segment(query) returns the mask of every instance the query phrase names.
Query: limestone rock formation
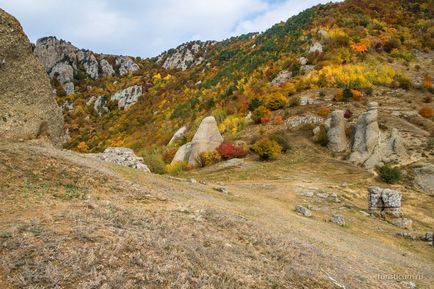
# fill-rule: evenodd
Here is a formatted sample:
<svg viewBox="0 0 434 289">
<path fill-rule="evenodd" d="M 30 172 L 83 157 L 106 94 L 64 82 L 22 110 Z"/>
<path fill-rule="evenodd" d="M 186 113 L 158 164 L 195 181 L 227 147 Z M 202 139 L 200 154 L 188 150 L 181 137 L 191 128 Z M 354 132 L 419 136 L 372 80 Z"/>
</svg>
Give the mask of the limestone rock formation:
<svg viewBox="0 0 434 289">
<path fill-rule="evenodd" d="M 332 152 L 339 153 L 344 151 L 347 149 L 348 143 L 345 131 L 346 125 L 346 120 L 344 116 L 344 111 L 340 110 L 337 110 L 332 113 L 330 122 L 330 126 L 327 132 L 328 140 L 329 140 L 328 147 Z"/>
<path fill-rule="evenodd" d="M 101 115 L 110 111 L 107 106 L 107 101 L 106 97 L 102 96 L 97 96 L 99 97 L 94 96 L 87 102 L 87 106 L 89 106 L 93 104 L 94 111 L 98 113 L 101 117 Z"/>
<path fill-rule="evenodd" d="M 309 52 L 312 53 L 322 53 L 323 51 L 323 47 L 320 42 L 316 42 L 310 47 Z"/>
<path fill-rule="evenodd" d="M 121 56 L 116 59 L 116 65 L 119 66 L 119 72 L 120 76 L 123 76 L 136 71 L 140 69 L 138 65 L 129 57 Z"/>
<path fill-rule="evenodd" d="M 141 86 L 136 85 L 131 87 L 130 87 L 118 92 L 114 94 L 111 98 L 112 101 L 118 101 L 118 108 L 121 109 L 128 109 L 136 103 L 143 92 L 143 90 Z"/>
<path fill-rule="evenodd" d="M 401 192 L 393 190 L 387 189 L 383 189 L 375 187 L 368 188 L 369 195 L 368 202 L 369 212 L 375 215 L 384 217 L 388 215 L 397 218 L 401 217 L 401 200 L 402 196 Z"/>
<path fill-rule="evenodd" d="M 129 167 L 140 170 L 144 172 L 149 173 L 150 171 L 148 167 L 143 163 L 143 158 L 138 157 L 134 154 L 133 150 L 126 148 L 116 148 L 109 148 L 104 151 L 104 153 L 98 154 L 88 154 L 98 158 L 104 161 L 114 163 L 120 165 Z"/>
<path fill-rule="evenodd" d="M 184 126 L 177 130 L 177 131 L 173 136 L 169 142 L 168 145 L 174 144 L 177 140 L 183 138 L 181 137 L 185 137 L 184 136 L 187 131 L 187 127 L 185 126 Z"/>
<path fill-rule="evenodd" d="M 352 153 L 350 157 L 350 161 L 357 164 L 363 165 L 365 168 L 372 169 L 379 165 L 390 162 L 400 162 L 408 157 L 403 140 L 400 136 L 399 131 L 395 128 L 387 132 L 381 132 L 377 121 L 378 113 L 378 103 L 370 103 L 368 106 L 368 111 L 360 116 L 357 122 L 355 130 L 354 141 L 352 147 Z"/>
<path fill-rule="evenodd" d="M 45 69 L 52 79 L 58 74 L 63 75 L 67 73 L 69 82 L 64 77 L 60 76 L 59 80 L 68 95 L 74 93 L 73 85 L 74 75 L 80 75 L 95 80 L 104 77 L 114 76 L 116 73 L 114 68 L 110 62 L 105 59 L 108 55 L 100 55 L 88 50 L 80 49 L 68 42 L 60 40 L 55 37 L 45 37 L 36 42 L 34 50 L 34 54 L 43 65 Z M 119 75 L 123 76 L 129 73 L 139 70 L 139 66 L 129 57 L 123 56 L 110 56 L 116 57 L 114 61 L 119 71 Z M 72 78 L 71 76 L 72 69 Z"/>
<path fill-rule="evenodd" d="M 196 66 L 204 62 L 209 46 L 213 45 L 213 42 L 207 42 L 195 41 L 189 43 L 183 44 L 176 48 L 165 52 L 160 55 L 157 60 L 157 63 L 161 64 L 163 68 L 168 69 L 177 69 L 186 70 L 194 66 Z"/>
<path fill-rule="evenodd" d="M 0 58 L 3 64 L 0 67 L 0 135 L 2 140 L 34 139 L 39 137 L 46 136 L 56 145 L 61 145 L 63 134 L 63 119 L 62 112 L 56 103 L 52 94 L 52 89 L 46 73 L 41 65 L 32 53 L 32 47 L 20 24 L 16 19 L 0 9 Z"/>
<path fill-rule="evenodd" d="M 215 150 L 219 145 L 223 143 L 223 138 L 220 133 L 218 129 L 217 123 L 214 117 L 210 116 L 202 120 L 200 125 L 193 138 L 192 142 L 186 144 L 179 148 L 179 149 L 173 160 L 174 162 L 179 161 L 184 161 L 188 162 L 193 165 L 198 165 L 198 158 L 200 153 Z"/>
</svg>

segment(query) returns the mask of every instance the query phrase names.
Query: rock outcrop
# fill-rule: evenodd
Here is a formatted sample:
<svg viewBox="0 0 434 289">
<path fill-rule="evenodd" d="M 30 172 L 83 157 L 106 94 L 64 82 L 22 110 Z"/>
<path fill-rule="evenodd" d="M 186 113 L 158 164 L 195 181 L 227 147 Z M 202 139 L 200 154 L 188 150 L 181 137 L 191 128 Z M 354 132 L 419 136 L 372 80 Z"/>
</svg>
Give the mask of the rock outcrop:
<svg viewBox="0 0 434 289">
<path fill-rule="evenodd" d="M 133 150 L 126 148 L 121 148 L 109 148 L 104 151 L 104 153 L 98 154 L 89 154 L 89 155 L 100 159 L 107 162 L 113 163 L 124 166 L 133 168 L 148 173 L 150 172 L 149 168 L 143 163 L 143 158 L 139 157 L 134 154 Z"/>
<path fill-rule="evenodd" d="M 57 78 L 67 94 L 68 95 L 74 93 L 74 87 L 73 82 L 75 76 L 95 80 L 103 77 L 107 77 L 116 75 L 115 67 L 105 58 L 109 57 L 114 58 L 114 64 L 118 70 L 118 74 L 122 76 L 139 70 L 139 66 L 134 62 L 132 58 L 124 56 L 110 56 L 97 54 L 90 51 L 77 48 L 69 42 L 52 37 L 46 37 L 38 40 L 35 45 L 34 54 L 44 66 L 51 79 Z"/>
<path fill-rule="evenodd" d="M 412 168 L 414 176 L 414 181 L 417 187 L 424 192 L 429 194 L 434 195 L 434 165 L 429 163 L 418 163 L 413 165 L 412 164 Z"/>
<path fill-rule="evenodd" d="M 383 189 L 376 187 L 369 187 L 368 190 L 368 208 L 370 214 L 382 218 L 396 226 L 407 229 L 409 229 L 412 227 L 413 221 L 410 219 L 404 217 L 401 211 L 401 207 L 402 193 L 398 191 L 389 189 Z"/>
<path fill-rule="evenodd" d="M 2 140 L 9 140 L 13 141 L 21 139 L 32 139 L 47 136 L 55 145 L 61 145 L 63 136 L 63 120 L 62 111 L 56 103 L 52 94 L 52 90 L 46 73 L 41 65 L 32 53 L 32 47 L 20 24 L 16 19 L 0 9 L 0 60 L 2 64 L 0 67 L 0 135 Z"/>
<path fill-rule="evenodd" d="M 186 132 L 187 132 L 187 128 L 188 127 L 184 126 L 179 129 L 178 129 L 169 142 L 168 145 L 172 145 L 173 144 L 178 140 L 184 137 Z"/>
<path fill-rule="evenodd" d="M 116 66 L 120 67 L 119 68 L 119 72 L 120 76 L 123 76 L 134 72 L 139 70 L 140 69 L 138 65 L 129 57 L 121 56 L 116 59 Z"/>
<path fill-rule="evenodd" d="M 203 152 L 212 151 L 216 149 L 217 147 L 223 143 L 223 138 L 220 133 L 218 129 L 217 123 L 214 117 L 211 116 L 204 119 L 201 123 L 193 138 L 192 142 L 186 144 L 180 147 L 174 158 L 173 162 L 184 161 L 189 163 L 192 165 L 198 165 L 198 161 L 199 155 Z"/>
<path fill-rule="evenodd" d="M 330 125 L 327 132 L 328 140 L 329 141 L 328 146 L 329 150 L 333 152 L 338 153 L 345 151 L 347 149 L 348 143 L 345 131 L 346 127 L 346 120 L 344 116 L 344 111 L 338 110 L 331 113 Z"/>
<path fill-rule="evenodd" d="M 271 81 L 271 85 L 275 86 L 279 86 L 292 79 L 292 72 L 291 72 L 287 70 L 283 70 Z"/>
<path fill-rule="evenodd" d="M 402 138 L 400 136 L 399 131 L 395 128 L 387 132 L 381 132 L 379 126 L 377 119 L 378 115 L 378 103 L 370 103 L 368 106 L 368 111 L 360 116 L 357 122 L 355 130 L 354 141 L 352 147 L 352 153 L 350 157 L 350 161 L 356 164 L 363 165 L 365 168 L 372 169 L 379 165 L 391 162 L 400 162 L 408 157 Z"/>
<path fill-rule="evenodd" d="M 118 108 L 121 109 L 128 109 L 136 103 L 141 95 L 143 94 L 143 90 L 141 86 L 136 85 L 131 87 L 130 87 L 118 92 L 111 97 L 112 102 L 113 101 L 118 101 Z"/>
<path fill-rule="evenodd" d="M 186 70 L 194 66 L 196 66 L 204 62 L 209 46 L 213 45 L 213 42 L 209 41 L 209 42 L 194 41 L 189 43 L 183 44 L 175 49 L 172 49 L 161 54 L 157 59 L 157 63 L 162 65 L 163 68 L 168 69 L 177 69 Z"/>
</svg>

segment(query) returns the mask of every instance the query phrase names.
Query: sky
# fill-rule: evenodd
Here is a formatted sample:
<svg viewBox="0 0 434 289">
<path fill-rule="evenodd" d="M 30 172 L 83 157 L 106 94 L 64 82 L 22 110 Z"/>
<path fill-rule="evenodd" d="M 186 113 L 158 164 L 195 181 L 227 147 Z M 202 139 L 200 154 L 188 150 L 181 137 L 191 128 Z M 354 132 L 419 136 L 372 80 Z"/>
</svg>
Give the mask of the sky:
<svg viewBox="0 0 434 289">
<path fill-rule="evenodd" d="M 26 33 L 33 42 L 42 37 L 53 36 L 72 42 L 75 46 L 101 53 L 147 57 L 153 57 L 168 49 L 173 48 L 185 42 L 195 40 L 221 40 L 244 33 L 264 31 L 280 21 L 285 21 L 290 17 L 316 4 L 330 2 L 330 0 L 307 0 L 303 1 L 291 0 L 159 0 L 155 1 L 147 0 L 0 0 L 0 7 L 16 17 L 22 24 Z"/>
</svg>

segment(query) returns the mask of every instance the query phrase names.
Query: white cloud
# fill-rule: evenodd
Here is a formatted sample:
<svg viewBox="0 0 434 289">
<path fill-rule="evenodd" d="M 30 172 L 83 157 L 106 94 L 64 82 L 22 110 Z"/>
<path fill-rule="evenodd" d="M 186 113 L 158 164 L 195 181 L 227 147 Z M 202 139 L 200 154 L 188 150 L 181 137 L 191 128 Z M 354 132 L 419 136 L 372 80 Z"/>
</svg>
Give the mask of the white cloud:
<svg viewBox="0 0 434 289">
<path fill-rule="evenodd" d="M 327 1 L 315 0 L 302 1 L 290 0 L 162 0 L 157 1 L 143 0 L 36 0 L 0 0 L 0 6 L 18 18 L 32 41 L 44 36 L 53 35 L 72 42 L 79 47 L 91 49 L 98 52 L 146 56 L 154 56 L 165 50 L 176 46 L 184 42 L 197 39 L 204 40 L 220 40 L 237 34 L 264 30 L 277 22 L 285 20 L 294 14 L 317 3 Z"/>
</svg>

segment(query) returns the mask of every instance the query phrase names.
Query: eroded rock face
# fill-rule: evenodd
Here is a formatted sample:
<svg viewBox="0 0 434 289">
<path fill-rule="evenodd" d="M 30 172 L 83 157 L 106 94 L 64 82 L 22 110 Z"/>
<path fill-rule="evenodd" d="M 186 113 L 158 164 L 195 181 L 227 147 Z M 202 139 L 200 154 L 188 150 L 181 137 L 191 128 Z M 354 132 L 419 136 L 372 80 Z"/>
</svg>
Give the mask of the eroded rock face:
<svg viewBox="0 0 434 289">
<path fill-rule="evenodd" d="M 350 157 L 350 161 L 357 164 L 363 165 L 365 168 L 372 169 L 379 165 L 391 162 L 401 162 L 408 158 L 404 143 L 397 129 L 395 128 L 387 132 L 381 132 L 377 121 L 378 113 L 378 103 L 370 103 L 368 106 L 368 111 L 360 116 L 357 122 L 353 145 L 352 146 L 352 153 Z"/>
<path fill-rule="evenodd" d="M 179 161 L 184 161 L 188 162 L 193 165 L 198 165 L 198 161 L 199 155 L 203 152 L 213 151 L 214 150 L 223 143 L 223 138 L 220 133 L 218 129 L 217 123 L 214 117 L 211 116 L 204 119 L 201 123 L 196 133 L 193 138 L 192 142 L 186 144 L 179 148 L 179 149 L 173 160 L 174 162 Z"/>
<path fill-rule="evenodd" d="M 114 69 L 113 68 L 107 60 L 103 59 L 100 62 L 101 72 L 102 70 L 102 76 L 105 77 L 113 76 L 115 73 Z"/>
<path fill-rule="evenodd" d="M 114 95 L 111 98 L 112 101 L 118 101 L 118 108 L 121 109 L 128 109 L 136 103 L 143 92 L 143 90 L 141 86 L 137 85 L 133 86 L 118 92 Z"/>
<path fill-rule="evenodd" d="M 61 109 L 55 102 L 50 83 L 46 72 L 41 64 L 35 57 L 32 52 L 32 47 L 20 24 L 16 19 L 0 9 L 0 61 L 3 63 L 0 67 L 0 135 L 2 140 L 6 140 L 15 141 L 21 139 L 33 139 L 46 136 L 56 145 L 61 145 L 63 136 L 63 117 Z"/>
<path fill-rule="evenodd" d="M 348 143 L 345 131 L 346 125 L 346 120 L 344 116 L 344 111 L 338 110 L 333 112 L 331 116 L 329 130 L 328 128 L 327 134 L 329 142 L 328 147 L 332 152 L 339 153 L 344 151 L 347 149 Z"/>
<path fill-rule="evenodd" d="M 143 162 L 143 158 L 138 157 L 134 154 L 133 150 L 126 148 L 107 148 L 104 153 L 98 154 L 90 154 L 90 155 L 98 158 L 104 161 L 109 162 L 128 167 L 143 171 L 143 172 L 150 173 L 149 169 Z"/>
<path fill-rule="evenodd" d="M 119 74 L 122 76 L 132 73 L 139 70 L 140 68 L 130 57 L 126 57 L 122 56 L 116 59 L 116 65 L 119 66 Z"/>
<path fill-rule="evenodd" d="M 168 69 L 177 69 L 186 70 L 194 66 L 201 64 L 205 59 L 206 54 L 209 46 L 213 44 L 212 42 L 203 42 L 197 41 L 184 44 L 174 49 L 165 52 L 158 57 L 157 63 L 161 64 L 163 68 Z"/>
<path fill-rule="evenodd" d="M 67 95 L 70 95 L 74 93 L 74 86 L 73 82 L 74 76 L 74 70 L 72 66 L 67 63 L 57 63 L 51 70 L 51 71 L 49 75 L 51 79 L 57 79 L 64 89 Z"/>
<path fill-rule="evenodd" d="M 76 53 L 79 49 L 68 42 L 61 40 L 59 40 L 55 37 L 46 37 L 38 40 L 35 45 L 34 54 L 44 66 L 47 73 L 50 73 L 53 67 L 60 62 L 64 61 L 66 59 L 76 59 Z"/>
</svg>

